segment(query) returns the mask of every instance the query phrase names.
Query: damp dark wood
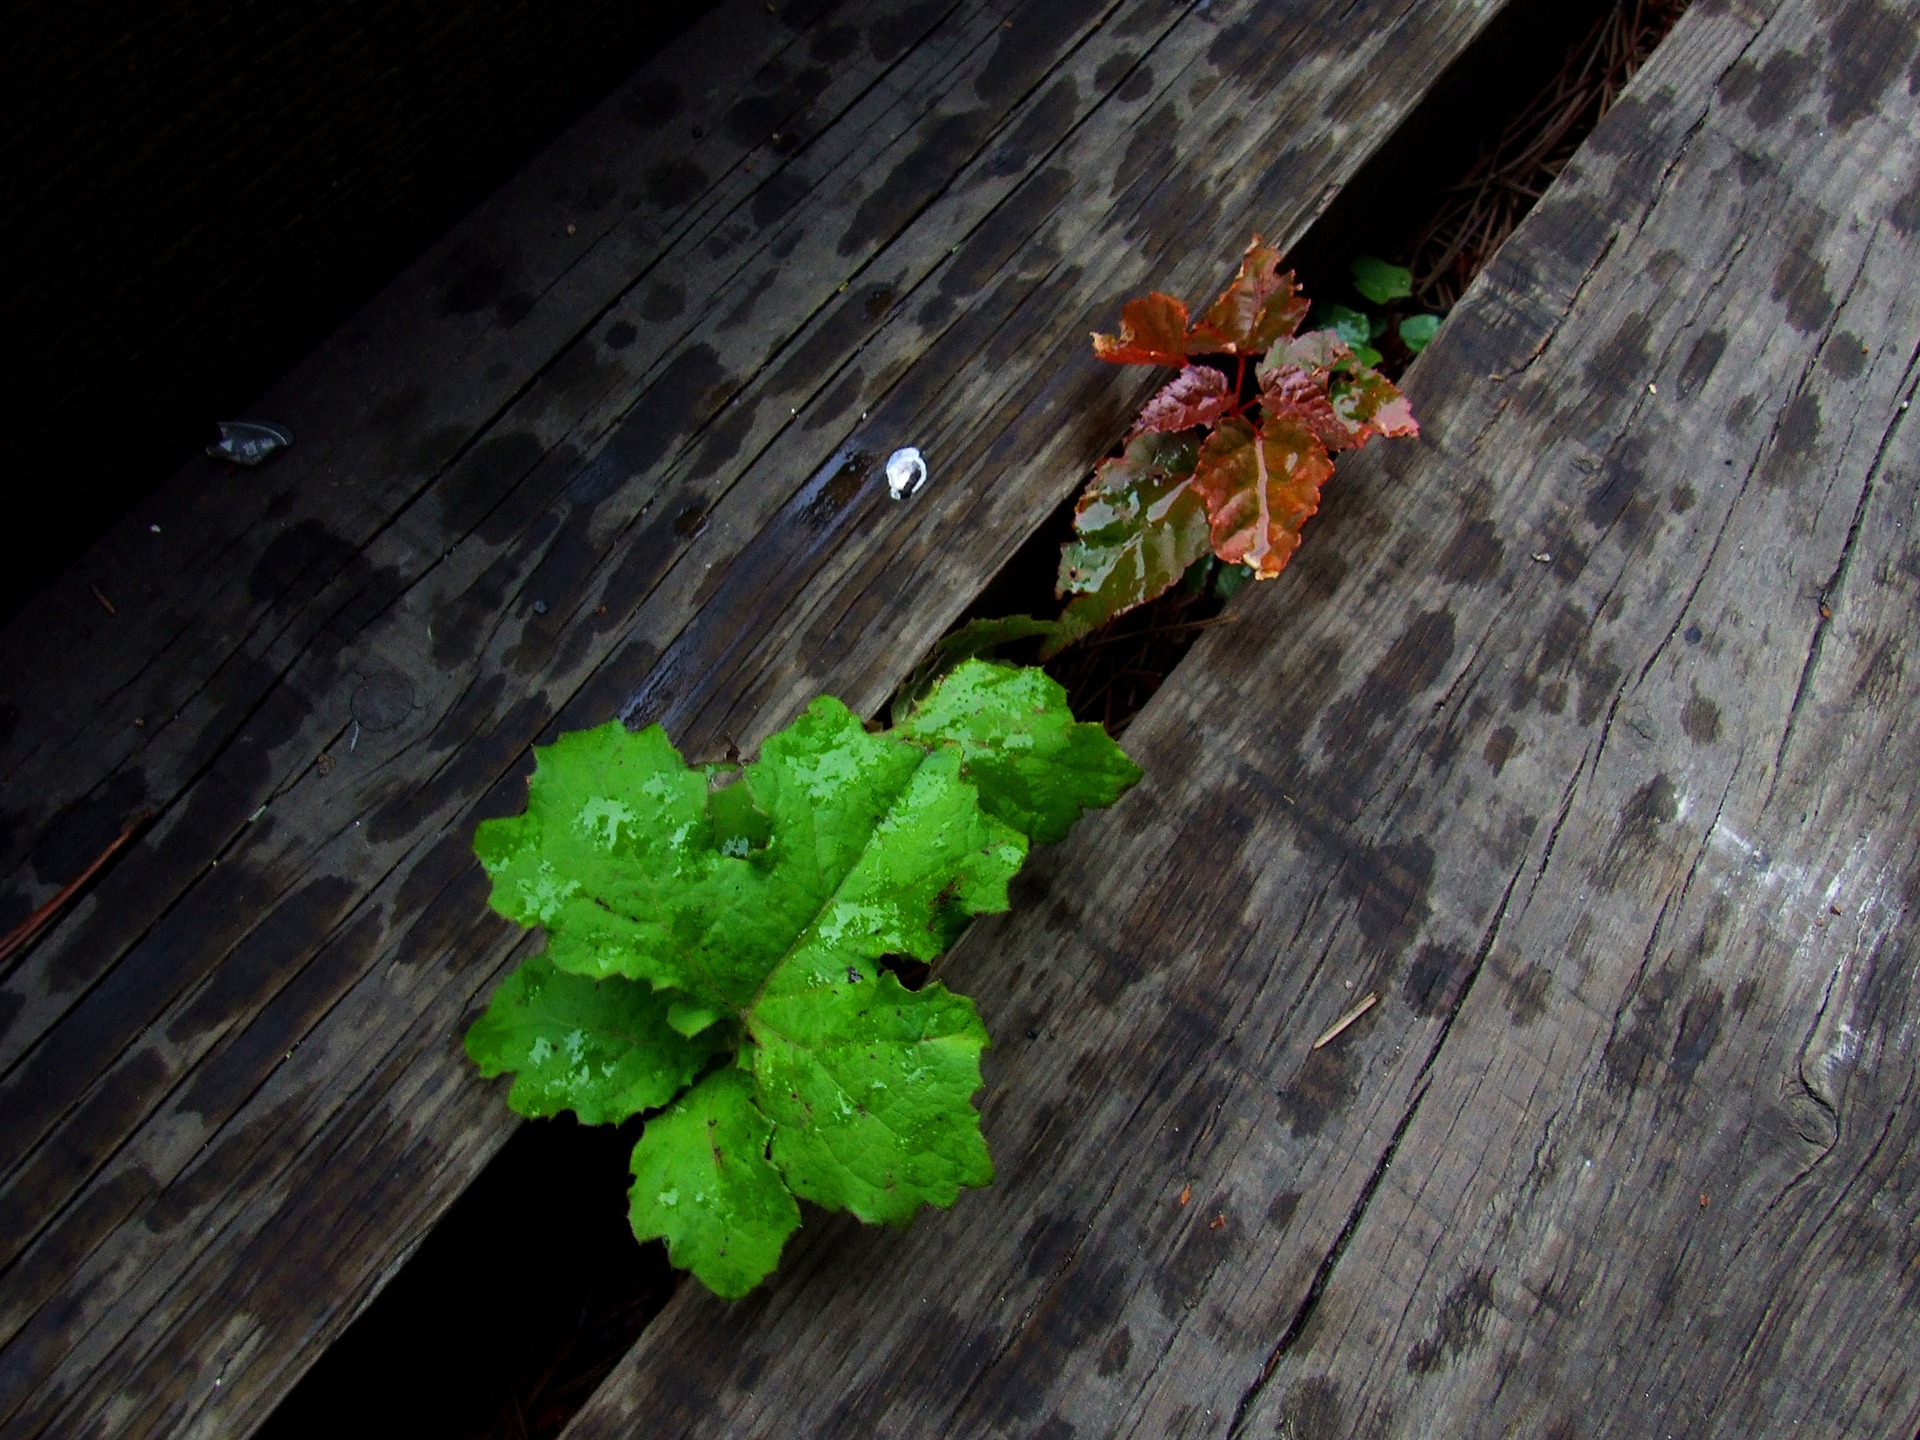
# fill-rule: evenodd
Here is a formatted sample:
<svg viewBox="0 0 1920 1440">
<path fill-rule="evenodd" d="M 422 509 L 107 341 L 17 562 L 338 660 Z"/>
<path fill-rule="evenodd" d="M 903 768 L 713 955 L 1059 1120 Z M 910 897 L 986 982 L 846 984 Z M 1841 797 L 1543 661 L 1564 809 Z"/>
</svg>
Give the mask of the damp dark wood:
<svg viewBox="0 0 1920 1440">
<path fill-rule="evenodd" d="M 533 741 L 611 716 L 663 720 L 693 755 L 752 745 L 824 688 L 870 711 L 1118 436 L 1149 382 L 1093 363 L 1084 337 L 1140 289 L 1210 290 L 1253 230 L 1290 242 L 1504 7 L 1504 0 L 1304 0 L 739 3 L 719 8 L 445 239 L 257 405 L 297 435 L 293 450 L 257 473 L 189 466 L 0 633 L 0 934 L 26 920 L 130 834 L 0 978 L 0 1431 L 8 1435 L 240 1434 L 255 1424 L 376 1290 L 511 1130 L 500 1087 L 476 1080 L 457 1037 L 526 938 L 489 914 L 468 842 L 477 819 L 518 807 Z M 909 442 L 929 455 L 930 485 L 907 502 L 889 501 L 878 462 Z"/>
<path fill-rule="evenodd" d="M 1237 598 L 1127 732 L 1147 780 L 1033 868 L 1007 917 L 977 925 L 944 967 L 996 1036 L 983 1106 L 998 1182 L 903 1234 L 812 1222 L 766 1290 L 732 1307 L 683 1289 L 569 1434 L 893 1436 L 1913 1436 L 1920 1427 L 1920 1000 L 1919 726 L 1920 425 L 1908 408 L 1920 383 L 1920 81 L 1912 16 L 1877 3 L 1700 0 L 1485 275 L 1408 378 L 1425 438 L 1347 460 L 1294 568 Z M 1314 1043 L 1372 994 L 1378 1002 L 1321 1048 Z"/>
</svg>

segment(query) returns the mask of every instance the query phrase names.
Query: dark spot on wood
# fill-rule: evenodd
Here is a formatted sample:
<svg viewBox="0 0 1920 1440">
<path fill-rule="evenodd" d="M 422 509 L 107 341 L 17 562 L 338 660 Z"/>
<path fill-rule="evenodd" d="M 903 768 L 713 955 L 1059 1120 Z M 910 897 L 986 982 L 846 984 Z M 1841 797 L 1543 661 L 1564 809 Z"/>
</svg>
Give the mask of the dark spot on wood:
<svg viewBox="0 0 1920 1440">
<path fill-rule="evenodd" d="M 712 477 L 737 455 L 751 434 L 756 421 L 760 398 L 754 398 L 730 404 L 722 415 L 710 425 L 701 437 L 693 459 L 688 468 L 688 479 L 697 482 Z"/>
<path fill-rule="evenodd" d="M 997 114 L 983 108 L 944 116 L 923 125 L 917 132 L 919 143 L 896 163 L 886 177 L 863 199 L 837 246 L 840 256 L 852 256 L 892 237 L 953 179 L 989 133 Z"/>
<path fill-rule="evenodd" d="M 1641 786 L 1622 808 L 1616 830 L 1598 872 L 1602 885 L 1613 886 L 1640 870 L 1658 851 L 1663 828 L 1674 821 L 1678 812 L 1678 796 L 1670 780 L 1662 772 Z"/>
<path fill-rule="evenodd" d="M 366 731 L 381 732 L 395 728 L 411 714 L 414 707 L 414 693 L 411 681 L 398 672 L 388 671 L 366 676 L 354 690 L 350 704 L 350 712 L 354 720 Z"/>
<path fill-rule="evenodd" d="M 1666 1037 L 1669 1032 L 1664 1018 L 1677 990 L 1678 972 L 1665 965 L 1642 983 L 1632 1001 L 1630 1023 L 1610 1037 L 1602 1052 L 1603 1082 L 1610 1092 L 1631 1091 L 1656 1070 L 1667 1050 Z"/>
<path fill-rule="evenodd" d="M 1057 1414 L 1048 1418 L 1033 1434 L 1033 1440 L 1073 1440 L 1077 1433 L 1076 1426 Z"/>
<path fill-rule="evenodd" d="M 1864 650 L 1871 644 L 1871 654 L 1854 685 L 1852 693 L 1855 699 L 1871 709 L 1883 709 L 1896 703 L 1901 695 L 1904 677 L 1904 655 L 1911 641 L 1897 630 L 1894 634 L 1866 637 L 1860 647 Z"/>
<path fill-rule="evenodd" d="M 1750 94 L 1745 96 L 1747 113 L 1757 127 L 1772 128 L 1795 111 L 1805 96 L 1819 66 L 1809 57 L 1793 51 L 1781 51 L 1773 55 L 1758 68 Z"/>
<path fill-rule="evenodd" d="M 1825 326 L 1834 313 L 1835 307 L 1827 282 L 1827 265 L 1813 253 L 1826 233 L 1826 224 L 1810 221 L 1799 228 L 1773 275 L 1771 295 L 1775 301 L 1785 301 L 1787 322 L 1802 334 L 1811 334 Z"/>
<path fill-rule="evenodd" d="M 653 323 L 663 323 L 679 316 L 685 308 L 685 292 L 682 286 L 669 282 L 657 282 L 650 287 L 640 311 L 643 318 Z"/>
<path fill-rule="evenodd" d="M 1730 1002 L 1730 1007 L 1736 1018 L 1744 1017 L 1749 1011 L 1758 993 L 1758 982 L 1751 978 L 1741 980 L 1735 987 Z"/>
<path fill-rule="evenodd" d="M 1442 558 L 1440 570 L 1442 578 L 1456 584 L 1482 585 L 1496 578 L 1506 550 L 1489 519 L 1473 519 L 1460 521 Z"/>
<path fill-rule="evenodd" d="M 1725 428 L 1729 434 L 1738 435 L 1745 431 L 1759 409 L 1760 397 L 1753 394 L 1743 394 L 1730 406 L 1725 423 Z"/>
<path fill-rule="evenodd" d="M 1682 483 L 1669 492 L 1668 503 L 1669 508 L 1675 515 L 1688 513 L 1697 502 L 1697 494 L 1691 484 Z"/>
<path fill-rule="evenodd" d="M 1149 97 L 1153 91 L 1155 76 L 1151 65 L 1143 64 L 1136 67 L 1114 94 L 1117 100 L 1125 104 L 1137 104 Z"/>
<path fill-rule="evenodd" d="M 1709 744 L 1718 740 L 1721 729 L 1721 719 L 1719 707 L 1710 699 L 1701 695 L 1696 688 L 1682 708 L 1682 726 L 1688 737 L 1697 743 Z"/>
<path fill-rule="evenodd" d="M 1882 94 L 1893 84 L 1914 53 L 1916 31 L 1912 11 L 1899 12 L 1876 0 L 1848 0 L 1828 26 L 1826 63 L 1823 80 L 1828 103 L 1827 124 L 1844 129 L 1879 110 Z"/>
<path fill-rule="evenodd" d="M 619 186 L 610 177 L 597 176 L 590 179 L 581 192 L 577 202 L 579 209 L 585 213 L 597 213 L 613 201 L 619 193 Z"/>
<path fill-rule="evenodd" d="M 358 548 L 335 533 L 317 519 L 305 519 L 279 532 L 266 546 L 248 574 L 247 593 L 253 600 L 295 610 L 318 595 L 332 580 L 361 561 Z"/>
<path fill-rule="evenodd" d="M 1277 1094 L 1279 1118 L 1296 1138 L 1309 1138 L 1318 1135 L 1358 1094 L 1358 1086 L 1347 1056 L 1350 1052 L 1343 1045 L 1336 1043 L 1308 1053 L 1297 1073 Z"/>
<path fill-rule="evenodd" d="M 1409 1350 L 1405 1364 L 1409 1374 L 1428 1375 L 1438 1371 L 1450 1361 L 1478 1347 L 1484 1340 L 1492 1299 L 1493 1271 L 1477 1268 L 1461 1279 L 1442 1301 L 1432 1333 Z"/>
<path fill-rule="evenodd" d="M 1086 1223 L 1070 1215 L 1047 1214 L 1037 1217 L 1029 1223 L 1022 1239 L 1022 1247 L 1027 1256 L 1024 1267 L 1027 1277 L 1036 1279 L 1057 1273 L 1069 1260 L 1078 1241 L 1087 1231 Z"/>
<path fill-rule="evenodd" d="M 529 291 L 516 289 L 501 298 L 495 305 L 495 320 L 500 327 L 510 329 L 518 324 L 530 314 L 538 302 L 538 296 Z"/>
<path fill-rule="evenodd" d="M 1557 679 L 1549 682 L 1540 688 L 1538 702 L 1540 710 L 1547 715 L 1556 716 L 1562 714 L 1565 709 L 1568 690 L 1567 681 Z"/>
<path fill-rule="evenodd" d="M 1138 62 L 1140 57 L 1138 53 L 1128 48 L 1117 51 L 1102 62 L 1095 72 L 1094 84 L 1097 90 L 1104 93 L 1110 91 L 1121 82 Z"/>
<path fill-rule="evenodd" d="M 1920 177 L 1917 178 L 1896 202 L 1889 213 L 1889 220 L 1896 230 L 1904 236 L 1911 237 L 1920 233 Z"/>
<path fill-rule="evenodd" d="M 1680 1086 L 1688 1085 L 1718 1039 L 1724 1002 L 1723 994 L 1717 987 L 1706 986 L 1689 999 L 1682 1012 L 1673 1047 L 1669 1071 L 1670 1078 Z"/>
<path fill-rule="evenodd" d="M 621 100 L 619 109 L 626 120 L 638 128 L 650 130 L 657 128 L 681 113 L 685 102 L 678 86 L 662 78 L 648 77 L 635 84 Z"/>
<path fill-rule="evenodd" d="M 1682 632 L 1682 640 L 1689 645 L 1699 645 L 1703 638 L 1703 632 L 1697 623 L 1689 623 Z"/>
<path fill-rule="evenodd" d="M 1375 748 L 1397 733 L 1397 725 L 1417 698 L 1435 684 L 1444 672 L 1455 645 L 1455 619 L 1451 609 L 1441 608 L 1415 615 L 1387 649 L 1349 700 L 1329 707 L 1318 730 L 1329 759 L 1350 764 L 1356 761 L 1365 763 Z"/>
<path fill-rule="evenodd" d="M 1677 378 L 1677 390 L 1680 397 L 1687 400 L 1697 394 L 1711 376 L 1725 352 L 1727 344 L 1727 336 L 1724 330 L 1715 327 L 1699 337 L 1690 348 Z"/>
<path fill-rule="evenodd" d="M 1645 528 L 1648 507 L 1642 493 L 1647 479 L 1645 445 L 1642 437 L 1634 435 L 1621 442 L 1606 462 L 1599 481 L 1588 493 L 1583 508 L 1585 520 L 1603 535 L 1618 528 L 1623 543 L 1631 544 Z"/>
<path fill-rule="evenodd" d="M 42 885 L 59 889 L 75 879 L 111 845 L 147 806 L 150 791 L 145 773 L 130 765 L 115 772 L 89 792 L 66 806 L 54 817 L 34 843 L 28 857 L 35 876 Z"/>
<path fill-rule="evenodd" d="M 1859 336 L 1849 330 L 1841 329 L 1834 334 L 1823 349 L 1821 358 L 1823 366 L 1831 373 L 1843 379 L 1853 379 L 1865 370 L 1869 351 Z"/>
<path fill-rule="evenodd" d="M 451 536 L 462 536 L 480 527 L 490 512 L 494 511 L 504 497 L 528 476 L 546 455 L 545 447 L 537 437 L 529 432 L 512 431 L 482 440 L 462 457 L 434 489 L 444 531 Z"/>
<path fill-rule="evenodd" d="M 1482 752 L 1485 762 L 1497 776 L 1514 752 L 1518 735 L 1512 726 L 1504 725 L 1494 730 L 1488 737 Z"/>
<path fill-rule="evenodd" d="M 884 63 L 893 61 L 913 46 L 945 17 L 949 7 L 937 0 L 920 0 L 890 15 L 883 15 L 874 20 L 868 31 L 868 49 L 873 58 Z"/>
<path fill-rule="evenodd" d="M 1781 411 L 1768 456 L 1761 467 L 1761 476 L 1771 484 L 1790 485 L 1810 478 L 1813 473 L 1809 464 L 1814 454 L 1821 430 L 1822 418 L 1819 400 L 1813 392 L 1803 390 L 1792 397 Z"/>
<path fill-rule="evenodd" d="M 1050 149 L 1071 130 L 1080 110 L 1077 82 L 1069 75 L 1056 81 L 1022 119 L 1005 141 L 993 150 L 987 169 L 990 174 L 1004 176 L 1019 174 L 1030 166 L 1034 157 Z"/>
<path fill-rule="evenodd" d="M 1336 1384 L 1327 1376 L 1316 1376 L 1299 1381 L 1290 1387 L 1279 1407 L 1274 1434 L 1277 1440 L 1327 1440 L 1346 1434 L 1345 1413 Z"/>
<path fill-rule="evenodd" d="M 604 342 L 607 348 L 618 351 L 627 348 L 632 345 L 637 337 L 637 328 L 629 321 L 620 321 L 611 326 L 607 331 Z"/>
<path fill-rule="evenodd" d="M 478 313 L 494 300 L 507 282 L 507 265 L 496 256 L 469 256 L 464 262 L 456 261 L 457 270 L 439 298 L 439 310 L 444 315 L 465 315 Z"/>
<path fill-rule="evenodd" d="M 855 368 L 841 378 L 833 390 L 810 406 L 804 428 L 809 431 L 818 430 L 830 425 L 852 410 L 859 401 L 865 386 L 865 376 L 862 370 Z"/>
<path fill-rule="evenodd" d="M 967 1410 L 955 1418 L 950 1434 L 1016 1433 L 1043 1408 L 1063 1376 L 1072 1372 L 1075 1358 L 1098 1341 L 1103 1346 L 1110 1327 L 1119 1318 L 1129 1289 L 1127 1273 L 1117 1262 L 1104 1260 L 1073 1266 L 1038 1299 L 1030 1318 L 995 1364 L 995 1384 L 976 1388 Z"/>
<path fill-rule="evenodd" d="M 830 83 L 832 72 L 824 65 L 814 65 L 787 79 L 782 74 L 783 67 L 776 61 L 769 64 L 758 78 L 774 82 L 774 89 L 744 97 L 731 108 L 723 123 L 727 133 L 740 144 L 751 147 L 767 141 L 776 133 L 784 135 L 804 127 L 800 114 Z"/>
<path fill-rule="evenodd" d="M 1508 979 L 1505 1001 L 1511 1025 L 1517 1028 L 1531 1025 L 1545 1014 L 1547 997 L 1550 986 L 1550 971 L 1538 962 L 1530 962 Z"/>
<path fill-rule="evenodd" d="M 1423 1019 L 1448 1011 L 1459 998 L 1473 970 L 1475 956 L 1461 947 L 1430 942 L 1421 947 L 1409 967 L 1402 986 L 1403 998 L 1412 1010 Z"/>
<path fill-rule="evenodd" d="M 1291 1223 L 1303 1197 L 1301 1192 L 1289 1189 L 1278 1192 L 1269 1203 L 1265 1213 L 1266 1225 L 1277 1234 L 1284 1232 Z"/>
<path fill-rule="evenodd" d="M 1007 105 L 1027 93 L 1068 50 L 1076 34 L 1097 20 L 1107 5 L 1107 0 L 1052 0 L 1047 5 L 1022 7 L 1012 27 L 1001 29 L 994 52 L 975 79 L 974 90 L 978 98 L 989 105 Z"/>
<path fill-rule="evenodd" d="M 1425 838 L 1414 839 L 1356 851 L 1341 874 L 1341 885 L 1356 899 L 1355 920 L 1369 943 L 1390 955 L 1400 954 L 1418 935 L 1432 914 L 1428 895 L 1433 876 L 1436 855 Z"/>
<path fill-rule="evenodd" d="M 677 354 L 636 402 L 614 433 L 601 455 L 623 483 L 648 471 L 668 454 L 674 443 L 700 423 L 706 420 L 736 382 L 723 370 L 712 347 L 702 343 Z"/>
<path fill-rule="evenodd" d="M 1187 1227 L 1173 1253 L 1151 1271 L 1150 1280 L 1162 1317 L 1172 1320 L 1197 1304 L 1214 1272 L 1233 1253 L 1236 1227 L 1233 1221 L 1231 1195 L 1217 1194 L 1203 1206 L 1195 1195 L 1192 1203 L 1180 1210 Z M 1214 1223 L 1222 1215 L 1229 1217 L 1225 1225 Z"/>
<path fill-rule="evenodd" d="M 809 38 L 808 57 L 828 67 L 844 59 L 858 49 L 860 37 L 857 27 L 849 24 L 837 24 L 819 29 Z"/>
<path fill-rule="evenodd" d="M 642 178 L 643 193 L 648 201 L 659 208 L 672 210 L 687 205 L 705 191 L 710 179 L 701 167 L 689 159 L 663 160 L 650 168 Z"/>
<path fill-rule="evenodd" d="M 674 518 L 673 527 L 676 533 L 689 540 L 698 536 L 706 527 L 708 518 L 706 510 L 702 506 L 694 505 L 681 510 Z"/>
<path fill-rule="evenodd" d="M 1096 1363 L 1096 1373 L 1103 1378 L 1109 1378 L 1124 1371 L 1130 1359 L 1132 1351 L 1132 1337 L 1129 1327 L 1123 1325 L 1114 1332 L 1103 1347 Z"/>
<path fill-rule="evenodd" d="M 763 230 L 782 220 L 814 192 L 814 187 L 807 177 L 790 167 L 783 169 L 768 179 L 755 193 L 750 210 L 753 225 Z"/>
<path fill-rule="evenodd" d="M 801 511 L 801 520 L 814 528 L 823 527 L 859 495 L 876 462 L 876 457 L 866 451 L 855 451 L 842 458 Z"/>
</svg>

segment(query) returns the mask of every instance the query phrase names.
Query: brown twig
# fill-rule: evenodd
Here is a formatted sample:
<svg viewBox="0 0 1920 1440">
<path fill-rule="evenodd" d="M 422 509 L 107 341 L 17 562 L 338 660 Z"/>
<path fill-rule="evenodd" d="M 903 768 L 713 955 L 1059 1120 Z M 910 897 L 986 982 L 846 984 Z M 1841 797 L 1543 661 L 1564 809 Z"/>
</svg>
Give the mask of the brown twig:
<svg viewBox="0 0 1920 1440">
<path fill-rule="evenodd" d="M 37 936 L 120 849 L 124 847 L 152 816 L 142 812 L 77 876 L 4 936 L 0 938 L 0 964 L 4 962 L 33 941 Z"/>
</svg>

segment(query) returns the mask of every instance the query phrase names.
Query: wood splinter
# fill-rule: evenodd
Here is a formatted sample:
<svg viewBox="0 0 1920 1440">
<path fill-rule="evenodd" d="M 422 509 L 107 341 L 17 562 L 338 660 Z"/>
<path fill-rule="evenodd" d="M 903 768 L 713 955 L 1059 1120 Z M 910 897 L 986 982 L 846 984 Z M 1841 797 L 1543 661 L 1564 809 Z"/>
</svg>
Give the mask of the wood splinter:
<svg viewBox="0 0 1920 1440">
<path fill-rule="evenodd" d="M 1322 1048 L 1336 1038 L 1371 1009 L 1377 1003 L 1378 997 L 1377 992 L 1369 992 L 1364 998 L 1316 1039 L 1311 1049 L 1316 1051 Z"/>
</svg>

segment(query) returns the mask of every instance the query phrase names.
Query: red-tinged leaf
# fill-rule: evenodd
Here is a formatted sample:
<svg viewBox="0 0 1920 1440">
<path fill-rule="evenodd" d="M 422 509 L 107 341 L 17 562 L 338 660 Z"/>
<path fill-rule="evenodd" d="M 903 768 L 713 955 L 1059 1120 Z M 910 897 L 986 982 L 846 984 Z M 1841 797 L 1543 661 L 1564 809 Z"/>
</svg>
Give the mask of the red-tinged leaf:
<svg viewBox="0 0 1920 1440">
<path fill-rule="evenodd" d="M 1376 436 L 1416 436 L 1419 430 L 1408 403 L 1396 388 L 1379 373 L 1353 360 L 1350 348 L 1332 330 L 1314 332 L 1275 343 L 1257 373 L 1262 387 L 1262 402 L 1266 415 L 1290 417 L 1311 430 L 1332 451 L 1357 449 Z"/>
<path fill-rule="evenodd" d="M 1299 545 L 1302 526 L 1318 509 L 1321 488 L 1334 468 L 1325 446 L 1304 424 L 1280 415 L 1266 421 L 1260 430 L 1238 416 L 1223 420 L 1202 447 L 1191 484 L 1206 503 L 1214 552 L 1222 561 L 1247 564 L 1259 579 L 1278 575 Z"/>
<path fill-rule="evenodd" d="M 1096 358 L 1110 363 L 1185 366 L 1187 352 L 1186 345 L 1187 309 L 1182 301 L 1161 293 L 1156 292 L 1129 302 L 1123 307 L 1119 337 L 1095 333 L 1093 339 Z"/>
<path fill-rule="evenodd" d="M 1355 437 L 1352 443 L 1356 448 L 1374 436 L 1397 438 L 1416 436 L 1420 432 L 1410 404 L 1395 386 L 1375 370 L 1350 363 L 1343 371 L 1335 374 L 1329 388 L 1330 404 Z"/>
<path fill-rule="evenodd" d="M 1188 334 L 1186 348 L 1188 354 L 1228 353 L 1243 355 L 1263 352 L 1283 337 L 1292 335 L 1309 312 L 1309 302 L 1297 292 L 1292 272 L 1280 273 L 1281 253 L 1255 236 L 1244 254 L 1238 275 Z"/>
<path fill-rule="evenodd" d="M 1043 643 L 1043 656 L 1055 653 L 1071 641 L 1171 588 L 1193 562 L 1208 553 L 1209 525 L 1206 507 L 1190 486 L 1199 449 L 1193 437 L 1180 434 L 1146 434 L 1131 440 L 1123 457 L 1103 462 L 1075 511 L 1076 538 L 1063 551 L 1057 592 L 1074 595 L 1061 619 L 1061 632 Z"/>
<path fill-rule="evenodd" d="M 1261 370 L 1263 414 L 1273 420 L 1288 418 L 1306 427 L 1332 452 L 1353 446 L 1351 431 L 1334 408 L 1328 395 L 1326 375 L 1287 366 Z"/>
<path fill-rule="evenodd" d="M 1234 398 L 1231 385 L 1223 373 L 1208 366 L 1189 366 L 1146 404 L 1128 436 L 1129 440 L 1143 434 L 1175 432 L 1213 423 L 1231 404 Z"/>
</svg>

